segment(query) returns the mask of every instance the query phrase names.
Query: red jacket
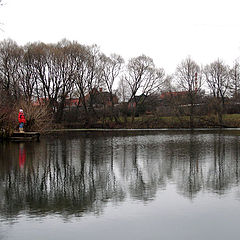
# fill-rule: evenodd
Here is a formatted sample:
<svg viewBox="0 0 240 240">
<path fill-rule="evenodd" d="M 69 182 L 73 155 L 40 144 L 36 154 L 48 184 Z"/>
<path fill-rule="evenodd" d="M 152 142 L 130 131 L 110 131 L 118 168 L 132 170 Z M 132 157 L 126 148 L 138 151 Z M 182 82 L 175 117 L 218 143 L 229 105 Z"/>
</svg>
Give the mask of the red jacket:
<svg viewBox="0 0 240 240">
<path fill-rule="evenodd" d="M 23 113 L 19 112 L 18 119 L 19 123 L 26 123 L 26 120 Z"/>
</svg>

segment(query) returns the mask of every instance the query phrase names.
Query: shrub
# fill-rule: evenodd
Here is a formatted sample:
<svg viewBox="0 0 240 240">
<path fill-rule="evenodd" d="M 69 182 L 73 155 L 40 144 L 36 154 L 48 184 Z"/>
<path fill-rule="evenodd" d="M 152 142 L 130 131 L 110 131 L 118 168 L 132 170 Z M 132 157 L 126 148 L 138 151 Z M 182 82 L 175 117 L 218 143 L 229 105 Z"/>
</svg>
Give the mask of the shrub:
<svg viewBox="0 0 240 240">
<path fill-rule="evenodd" d="M 24 101 L 20 101 L 20 102 L 16 104 L 13 113 L 15 117 L 16 121 L 16 125 L 18 125 L 17 119 L 18 115 L 19 108 L 23 109 L 26 120 L 26 123 L 24 129 L 27 131 L 37 131 L 42 132 L 47 130 L 51 127 L 53 116 L 50 109 L 48 105 L 42 105 L 36 106 L 31 103 L 33 102 Z"/>
</svg>

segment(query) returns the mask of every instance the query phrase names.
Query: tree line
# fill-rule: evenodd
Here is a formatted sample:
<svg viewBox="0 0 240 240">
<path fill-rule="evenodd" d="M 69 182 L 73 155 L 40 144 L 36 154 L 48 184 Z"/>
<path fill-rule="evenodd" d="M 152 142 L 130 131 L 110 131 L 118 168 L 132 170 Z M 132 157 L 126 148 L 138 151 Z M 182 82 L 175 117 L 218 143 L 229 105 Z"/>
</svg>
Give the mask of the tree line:
<svg viewBox="0 0 240 240">
<path fill-rule="evenodd" d="M 13 107 L 24 105 L 29 107 L 30 103 L 45 101 L 44 106 L 48 105 L 48 111 L 53 117 L 54 121 L 59 123 L 67 119 L 65 109 L 67 101 L 72 98 L 79 99 L 75 112 L 74 118 L 87 123 L 101 119 L 110 119 L 118 124 L 122 116 L 126 120 L 129 115 L 134 119 L 139 113 L 143 113 L 147 111 L 155 113 L 159 110 L 164 116 L 164 107 L 171 106 L 173 115 L 183 114 L 190 116 L 190 126 L 194 126 L 194 118 L 196 114 L 196 106 L 203 101 L 204 90 L 208 95 L 208 111 L 216 113 L 220 124 L 222 123 L 222 116 L 226 110 L 226 103 L 227 99 L 234 99 L 236 103 L 239 97 L 240 67 L 239 62 L 235 62 L 231 68 L 219 59 L 205 66 L 200 66 L 192 59 L 188 57 L 181 62 L 176 68 L 176 73 L 167 76 L 163 68 L 156 67 L 152 58 L 144 55 L 132 58 L 126 63 L 120 55 L 114 54 L 108 56 L 102 52 L 97 45 L 86 46 L 74 41 L 63 40 L 55 44 L 46 44 L 41 42 L 31 43 L 21 46 L 10 39 L 0 42 L 0 106 L 1 110 L 0 121 L 2 126 L 8 115 L 8 111 L 13 112 Z M 168 95 L 168 101 L 165 97 L 159 98 L 163 92 L 174 93 Z M 183 103 L 188 104 L 187 111 L 182 109 Z M 99 94 L 99 89 L 103 89 L 107 95 Z M 180 99 L 175 92 L 184 92 Z M 116 106 L 115 95 L 120 100 Z M 103 96 L 108 98 L 108 106 Z M 69 109 L 69 119 L 73 119 L 71 114 Z M 101 111 L 98 103 L 101 103 Z"/>
</svg>

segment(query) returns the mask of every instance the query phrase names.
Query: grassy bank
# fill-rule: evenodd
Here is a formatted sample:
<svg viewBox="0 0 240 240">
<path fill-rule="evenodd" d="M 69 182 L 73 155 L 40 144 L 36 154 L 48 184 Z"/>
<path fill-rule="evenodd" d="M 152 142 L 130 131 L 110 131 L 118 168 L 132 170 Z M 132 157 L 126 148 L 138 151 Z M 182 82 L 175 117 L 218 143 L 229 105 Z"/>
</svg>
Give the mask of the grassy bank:
<svg viewBox="0 0 240 240">
<path fill-rule="evenodd" d="M 126 119 L 120 118 L 118 122 L 112 121 L 109 119 L 100 120 L 97 122 L 87 126 L 87 128 L 103 128 L 117 129 L 122 128 L 122 129 L 126 128 L 127 129 L 131 128 L 140 129 L 145 129 L 150 128 L 148 129 L 161 128 L 190 128 L 190 116 L 172 117 L 159 117 L 152 115 L 143 115 L 145 116 L 135 117 L 133 122 L 131 116 Z M 223 116 L 223 120 L 222 124 L 219 124 L 218 118 L 216 115 L 198 116 L 194 116 L 193 127 L 196 128 L 221 128 L 219 127 L 227 128 L 225 127 L 232 128 L 236 128 L 240 127 L 240 114 L 228 114 Z M 85 126 L 78 122 L 71 123 L 66 122 L 54 127 L 57 128 L 86 128 Z"/>
</svg>

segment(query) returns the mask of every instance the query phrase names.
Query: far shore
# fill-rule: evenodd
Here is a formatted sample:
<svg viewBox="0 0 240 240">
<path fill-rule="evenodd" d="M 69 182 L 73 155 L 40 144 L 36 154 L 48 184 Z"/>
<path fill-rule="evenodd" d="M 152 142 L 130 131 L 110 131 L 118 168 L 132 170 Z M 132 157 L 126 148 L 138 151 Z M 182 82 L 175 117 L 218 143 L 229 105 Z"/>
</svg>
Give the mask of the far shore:
<svg viewBox="0 0 240 240">
<path fill-rule="evenodd" d="M 53 123 L 49 124 L 46 129 L 28 129 L 26 125 L 25 132 L 38 132 L 42 135 L 47 135 L 60 133 L 75 132 L 112 132 L 116 133 L 123 132 L 140 132 L 173 131 L 240 131 L 240 114 L 227 114 L 223 116 L 223 120 L 222 124 L 219 124 L 215 115 L 201 116 L 194 118 L 193 127 L 190 127 L 189 120 L 189 116 L 175 117 L 168 117 L 146 116 L 136 117 L 133 122 L 130 117 L 125 121 L 121 120 L 121 121 L 117 123 L 109 120 L 94 122 L 86 124 L 82 124 L 81 122 L 63 122 L 59 124 Z M 0 139 L 8 139 L 14 132 L 18 131 L 16 122 L 15 129 L 10 130 L 10 126 L 8 131 L 4 130 L 0 133 Z"/>
</svg>

